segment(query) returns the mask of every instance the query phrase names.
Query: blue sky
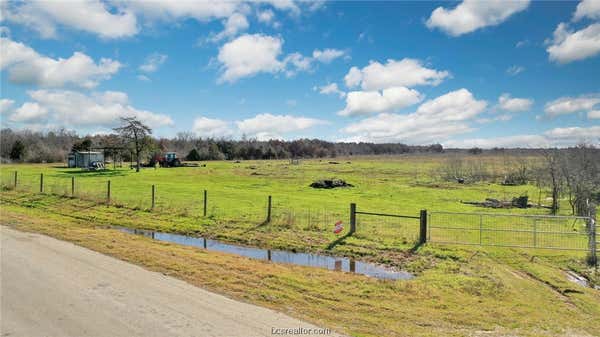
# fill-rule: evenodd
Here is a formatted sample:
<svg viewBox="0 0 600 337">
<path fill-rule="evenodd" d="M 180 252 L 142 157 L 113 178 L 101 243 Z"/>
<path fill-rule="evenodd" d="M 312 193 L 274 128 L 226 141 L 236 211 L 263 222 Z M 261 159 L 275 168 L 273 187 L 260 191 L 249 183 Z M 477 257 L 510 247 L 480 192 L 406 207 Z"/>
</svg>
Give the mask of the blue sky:
<svg viewBox="0 0 600 337">
<path fill-rule="evenodd" d="M 65 127 L 84 134 L 109 132 L 121 116 L 135 115 L 150 124 L 158 136 L 173 136 L 186 130 L 200 136 L 292 139 L 306 137 L 338 141 L 400 142 L 415 144 L 441 143 L 447 146 L 562 146 L 584 141 L 600 143 L 600 0 L 579 2 L 477 1 L 451 2 L 131 2 L 111 1 L 61 2 L 1 2 L 1 95 L 2 127 L 42 130 Z"/>
</svg>

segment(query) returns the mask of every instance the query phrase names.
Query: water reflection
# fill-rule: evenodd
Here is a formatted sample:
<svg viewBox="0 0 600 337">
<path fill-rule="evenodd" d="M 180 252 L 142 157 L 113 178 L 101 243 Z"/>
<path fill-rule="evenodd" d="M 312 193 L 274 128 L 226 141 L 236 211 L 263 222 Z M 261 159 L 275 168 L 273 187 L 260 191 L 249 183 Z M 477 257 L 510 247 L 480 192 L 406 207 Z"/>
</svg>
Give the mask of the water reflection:
<svg viewBox="0 0 600 337">
<path fill-rule="evenodd" d="M 248 257 L 255 259 L 272 261 L 273 262 L 323 268 L 331 270 L 356 273 L 382 279 L 401 279 L 406 280 L 415 277 L 407 272 L 394 270 L 378 265 L 361 261 L 357 261 L 347 258 L 308 253 L 299 253 L 277 250 L 272 250 L 249 247 L 232 244 L 223 243 L 219 241 L 200 237 L 194 237 L 182 235 L 127 228 L 123 227 L 114 227 L 117 229 L 127 233 L 141 235 L 160 241 L 175 243 L 188 246 L 192 246 L 214 251 L 230 253 Z"/>
</svg>

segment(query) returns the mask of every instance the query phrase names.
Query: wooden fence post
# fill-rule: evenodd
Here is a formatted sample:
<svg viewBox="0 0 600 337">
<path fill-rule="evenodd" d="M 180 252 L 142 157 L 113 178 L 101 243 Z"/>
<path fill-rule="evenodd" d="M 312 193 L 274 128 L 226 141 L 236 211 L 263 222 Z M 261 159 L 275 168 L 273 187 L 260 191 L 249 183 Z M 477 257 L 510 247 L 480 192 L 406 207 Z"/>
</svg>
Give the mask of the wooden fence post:
<svg viewBox="0 0 600 337">
<path fill-rule="evenodd" d="M 152 188 L 152 196 L 151 194 L 152 200 L 152 204 L 151 209 L 154 209 L 155 207 L 155 186 L 153 183 Z"/>
<path fill-rule="evenodd" d="M 420 227 L 419 244 L 423 244 L 427 242 L 427 210 L 421 210 L 420 213 Z"/>
<path fill-rule="evenodd" d="M 43 193 L 43 188 L 44 184 L 43 177 L 43 173 L 41 173 L 40 176 L 40 193 Z"/>
<path fill-rule="evenodd" d="M 269 223 L 271 220 L 272 201 L 272 197 L 270 194 L 268 197 L 267 214 L 266 222 Z"/>
<path fill-rule="evenodd" d="M 356 203 L 351 203 L 350 206 L 350 229 L 349 234 L 355 233 L 356 231 Z"/>
<path fill-rule="evenodd" d="M 204 190 L 203 197 L 203 216 L 206 217 L 207 213 L 207 190 Z"/>
<path fill-rule="evenodd" d="M 16 191 L 17 187 L 18 177 L 18 173 L 16 170 L 14 173 L 14 188 Z"/>
<path fill-rule="evenodd" d="M 109 205 L 111 201 L 111 182 L 109 179 L 107 182 L 107 205 Z"/>
<path fill-rule="evenodd" d="M 72 197 L 75 197 L 75 178 L 73 175 L 71 178 L 71 193 Z"/>
</svg>

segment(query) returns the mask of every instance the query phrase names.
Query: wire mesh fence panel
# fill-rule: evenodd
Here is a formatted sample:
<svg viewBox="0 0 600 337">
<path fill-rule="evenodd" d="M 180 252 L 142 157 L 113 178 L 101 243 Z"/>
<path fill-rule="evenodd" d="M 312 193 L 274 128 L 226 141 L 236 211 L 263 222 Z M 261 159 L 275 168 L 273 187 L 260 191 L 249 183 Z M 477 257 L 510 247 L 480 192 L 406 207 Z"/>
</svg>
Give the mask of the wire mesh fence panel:
<svg viewBox="0 0 600 337">
<path fill-rule="evenodd" d="M 428 241 L 432 242 L 497 246 L 577 250 L 588 250 L 589 233 L 586 225 L 589 218 L 570 216 L 545 216 L 475 213 L 430 212 L 428 222 Z"/>
<path fill-rule="evenodd" d="M 400 247 L 405 246 L 413 246 L 419 241 L 419 218 L 414 218 L 391 216 L 383 216 L 362 214 L 358 213 L 356 217 L 356 237 L 363 238 L 390 246 Z"/>
<path fill-rule="evenodd" d="M 335 224 L 339 221 L 346 222 L 345 220 L 348 216 L 347 211 L 324 208 L 313 208 L 303 209 L 293 208 L 288 205 L 277 205 L 272 207 L 271 220 L 269 224 L 270 228 L 275 230 L 280 229 L 290 229 L 306 231 L 321 232 L 333 231 Z"/>
</svg>

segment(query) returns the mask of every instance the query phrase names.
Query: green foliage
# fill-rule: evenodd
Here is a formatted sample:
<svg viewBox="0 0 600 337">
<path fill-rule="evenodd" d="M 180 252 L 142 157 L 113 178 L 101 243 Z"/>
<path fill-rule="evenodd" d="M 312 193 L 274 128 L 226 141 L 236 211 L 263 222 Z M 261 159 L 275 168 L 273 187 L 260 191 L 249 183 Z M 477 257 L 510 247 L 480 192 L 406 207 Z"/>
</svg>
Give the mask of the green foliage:
<svg viewBox="0 0 600 337">
<path fill-rule="evenodd" d="M 194 147 L 188 154 L 185 159 L 189 161 L 200 161 L 201 159 L 201 157 L 197 150 Z"/>
<path fill-rule="evenodd" d="M 21 140 L 16 140 L 12 147 L 9 155 L 11 160 L 15 160 L 17 161 L 22 160 L 25 155 L 26 150 L 25 146 Z"/>
</svg>

